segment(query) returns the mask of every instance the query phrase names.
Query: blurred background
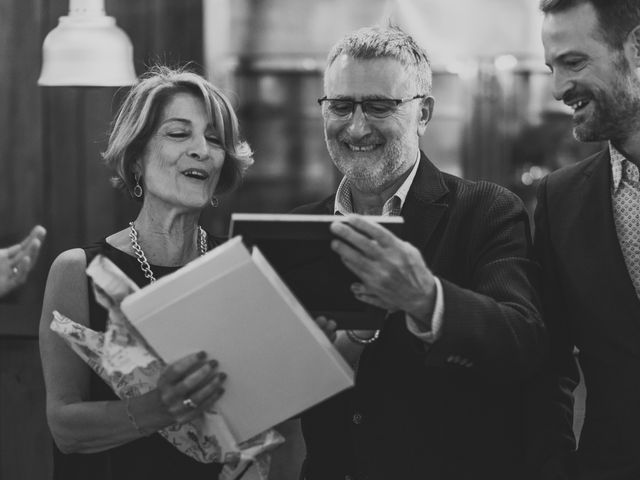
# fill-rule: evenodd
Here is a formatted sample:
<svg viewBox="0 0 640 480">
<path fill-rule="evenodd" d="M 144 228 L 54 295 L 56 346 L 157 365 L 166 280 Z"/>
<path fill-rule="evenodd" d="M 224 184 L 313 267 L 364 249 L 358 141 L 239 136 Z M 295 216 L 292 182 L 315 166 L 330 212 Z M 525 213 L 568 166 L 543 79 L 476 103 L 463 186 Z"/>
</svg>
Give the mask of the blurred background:
<svg viewBox="0 0 640 480">
<path fill-rule="evenodd" d="M 230 212 L 283 212 L 332 193 L 340 179 L 325 150 L 320 110 L 315 100 L 322 95 L 322 74 L 327 51 L 343 34 L 362 26 L 390 20 L 412 34 L 430 53 L 434 75 L 435 114 L 420 145 L 434 163 L 443 170 L 472 180 L 485 179 L 504 185 L 519 194 L 532 214 L 537 183 L 550 171 L 583 158 L 602 146 L 578 143 L 572 138 L 570 113 L 553 98 L 539 38 L 540 17 L 535 0 L 233 0 L 105 0 L 106 11 L 132 40 L 136 74 L 155 62 L 181 65 L 187 62 L 225 90 L 238 110 L 242 134 L 255 151 L 255 162 L 242 187 L 205 213 L 204 226 L 214 233 L 225 236 Z M 0 0 L 0 249 L 20 240 L 36 222 L 45 226 L 49 233 L 41 256 L 28 284 L 0 304 L 0 479 L 37 479 L 50 477 L 50 439 L 45 420 L 44 391 L 38 350 L 37 329 L 46 274 L 53 259 L 63 250 L 92 242 L 124 227 L 137 213 L 136 203 L 109 185 L 109 173 L 101 164 L 100 153 L 105 149 L 109 123 L 127 87 L 39 87 L 43 39 L 69 11 L 69 0 Z M 295 466 L 275 465 L 273 478 L 291 478 Z M 299 442 L 292 441 L 289 447 L 301 453 Z"/>
</svg>

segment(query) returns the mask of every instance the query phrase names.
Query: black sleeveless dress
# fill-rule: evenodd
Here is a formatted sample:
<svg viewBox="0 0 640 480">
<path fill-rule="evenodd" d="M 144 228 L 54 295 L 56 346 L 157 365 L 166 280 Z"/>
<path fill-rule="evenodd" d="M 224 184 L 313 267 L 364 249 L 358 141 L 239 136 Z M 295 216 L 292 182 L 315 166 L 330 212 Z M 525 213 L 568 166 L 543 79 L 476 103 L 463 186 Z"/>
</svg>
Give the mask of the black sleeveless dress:
<svg viewBox="0 0 640 480">
<path fill-rule="evenodd" d="M 214 463 L 206 464 L 198 462 L 175 448 L 166 440 L 158 434 L 153 435 L 130 442 L 103 452 L 90 454 L 62 454 L 54 444 L 54 480 L 158 480 L 165 479 L 216 480 L 222 468 L 222 464 Z M 88 265 L 97 254 L 102 254 L 108 258 L 141 287 L 149 284 L 142 271 L 137 259 L 109 245 L 106 240 L 84 247 Z M 89 284 L 89 300 L 90 328 L 97 331 L 104 331 L 106 326 L 107 311 L 97 303 Z M 90 382 L 90 401 L 117 400 L 117 396 L 98 375 L 92 372 Z M 155 277 L 159 278 L 175 271 L 179 267 L 165 267 L 150 265 Z M 222 242 L 209 238 L 209 249 Z"/>
</svg>

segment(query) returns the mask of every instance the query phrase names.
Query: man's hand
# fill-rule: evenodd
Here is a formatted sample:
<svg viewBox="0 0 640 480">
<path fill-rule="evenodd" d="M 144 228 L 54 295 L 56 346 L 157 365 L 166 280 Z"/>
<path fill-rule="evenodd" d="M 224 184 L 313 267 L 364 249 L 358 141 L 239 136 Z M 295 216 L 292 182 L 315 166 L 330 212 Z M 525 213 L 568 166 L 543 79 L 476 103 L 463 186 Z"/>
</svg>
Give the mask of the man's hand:
<svg viewBox="0 0 640 480">
<path fill-rule="evenodd" d="M 0 250 L 0 297 L 2 297 L 18 286 L 25 282 L 31 270 L 35 264 L 43 241 L 47 231 L 40 225 L 34 227 L 28 236 L 20 243 Z"/>
<path fill-rule="evenodd" d="M 426 265 L 419 251 L 412 245 L 398 238 L 385 228 L 358 215 L 348 216 L 347 222 L 333 222 L 330 230 L 339 238 L 332 242 L 332 248 L 341 258 L 344 263 L 361 281 L 352 285 L 352 291 L 358 300 L 393 312 L 400 310 L 410 315 L 418 322 L 422 322 L 428 331 L 431 327 L 430 323 L 436 296 L 436 290 L 434 277 Z"/>
<path fill-rule="evenodd" d="M 337 335 L 336 331 L 337 325 L 335 321 L 327 318 L 323 316 L 319 316 L 314 319 L 315 322 L 325 334 L 332 343 L 335 342 Z"/>
</svg>

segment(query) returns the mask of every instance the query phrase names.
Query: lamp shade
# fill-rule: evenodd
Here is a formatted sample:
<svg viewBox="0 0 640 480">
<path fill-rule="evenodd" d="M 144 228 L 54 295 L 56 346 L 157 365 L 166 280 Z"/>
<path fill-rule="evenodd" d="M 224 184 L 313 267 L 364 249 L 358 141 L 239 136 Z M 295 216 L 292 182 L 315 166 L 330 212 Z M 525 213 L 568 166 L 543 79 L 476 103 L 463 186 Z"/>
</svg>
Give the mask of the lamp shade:
<svg viewBox="0 0 640 480">
<path fill-rule="evenodd" d="M 133 48 L 131 42 L 125 32 L 117 26 L 114 18 L 104 15 L 104 0 L 71 0 L 69 15 L 60 17 L 58 26 L 47 35 L 43 44 L 43 60 L 42 69 L 38 84 L 44 86 L 118 86 L 135 84 L 136 78 L 133 62 Z"/>
</svg>

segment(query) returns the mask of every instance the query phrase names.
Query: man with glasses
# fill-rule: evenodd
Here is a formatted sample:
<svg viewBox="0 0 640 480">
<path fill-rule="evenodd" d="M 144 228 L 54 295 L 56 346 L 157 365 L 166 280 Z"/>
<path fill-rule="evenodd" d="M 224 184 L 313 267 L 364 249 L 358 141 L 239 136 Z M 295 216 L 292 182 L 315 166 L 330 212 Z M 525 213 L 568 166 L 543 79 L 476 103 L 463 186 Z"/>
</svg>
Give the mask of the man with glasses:
<svg viewBox="0 0 640 480">
<path fill-rule="evenodd" d="M 521 425 L 521 386 L 543 357 L 545 336 L 532 283 L 538 271 L 530 259 L 529 221 L 521 203 L 510 191 L 486 182 L 473 183 L 438 171 L 418 146 L 431 118 L 435 102 L 431 94 L 431 71 L 426 53 L 405 33 L 394 27 L 373 27 L 360 30 L 342 39 L 330 52 L 324 79 L 325 96 L 320 99 L 326 140 L 331 158 L 344 177 L 335 195 L 320 202 L 299 208 L 297 213 L 403 215 L 405 241 L 360 215 L 333 224 L 334 249 L 360 280 L 351 287 L 356 298 L 389 311 L 381 330 L 339 331 L 334 344 L 357 370 L 355 387 L 302 414 L 302 427 L 307 449 L 303 478 L 310 480 L 355 479 L 517 479 L 525 477 Z"/>
</svg>

